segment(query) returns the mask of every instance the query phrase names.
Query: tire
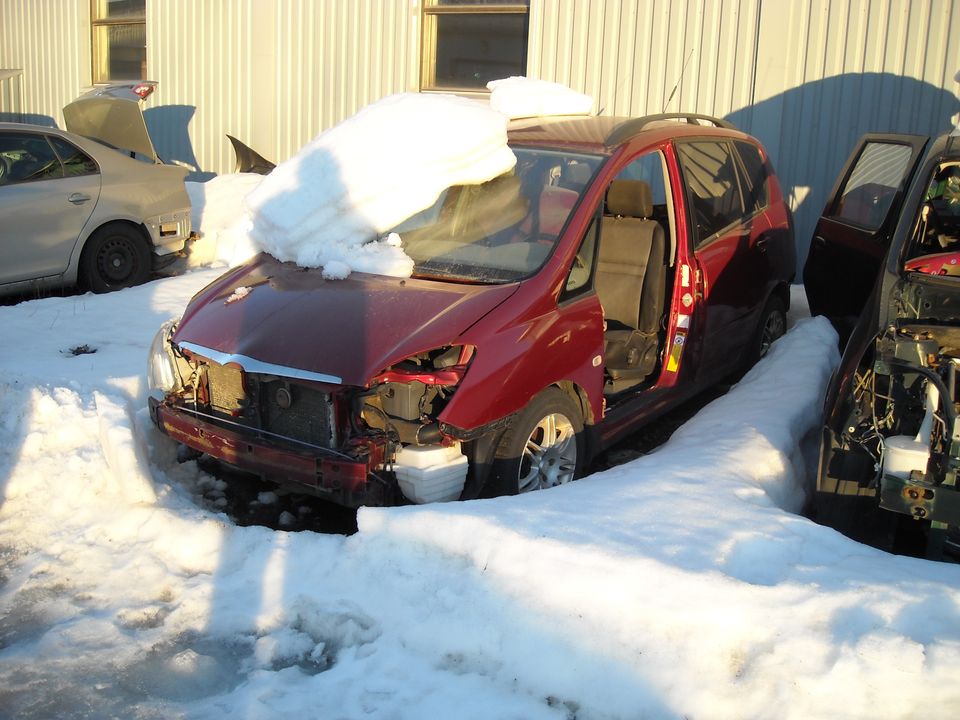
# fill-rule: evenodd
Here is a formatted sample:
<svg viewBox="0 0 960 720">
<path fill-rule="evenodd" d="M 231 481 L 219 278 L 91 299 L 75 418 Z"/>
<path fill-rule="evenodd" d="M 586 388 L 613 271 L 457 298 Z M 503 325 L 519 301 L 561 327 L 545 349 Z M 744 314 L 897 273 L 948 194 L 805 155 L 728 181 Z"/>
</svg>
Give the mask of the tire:
<svg viewBox="0 0 960 720">
<path fill-rule="evenodd" d="M 786 330 L 786 312 L 784 304 L 780 297 L 774 295 L 769 298 L 762 313 L 753 339 L 751 343 L 748 368 L 767 355 L 772 343 L 784 335 Z"/>
<path fill-rule="evenodd" d="M 104 293 L 141 284 L 150 279 L 151 269 L 151 253 L 143 236 L 136 229 L 125 225 L 116 224 L 105 226 L 94 232 L 87 241 L 81 256 L 79 271 L 79 279 L 82 287 L 95 293 Z"/>
<path fill-rule="evenodd" d="M 496 448 L 491 470 L 490 487 L 493 495 L 512 495 L 551 487 L 573 481 L 581 475 L 584 462 L 583 426 L 580 408 L 568 395 L 557 388 L 551 387 L 538 395 L 518 414 L 501 438 Z"/>
</svg>

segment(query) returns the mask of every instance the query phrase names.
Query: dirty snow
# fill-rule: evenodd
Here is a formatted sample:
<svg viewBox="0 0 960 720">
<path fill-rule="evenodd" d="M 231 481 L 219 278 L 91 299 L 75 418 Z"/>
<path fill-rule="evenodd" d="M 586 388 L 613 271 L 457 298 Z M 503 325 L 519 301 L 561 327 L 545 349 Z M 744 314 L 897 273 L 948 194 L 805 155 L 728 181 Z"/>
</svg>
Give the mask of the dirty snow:
<svg viewBox="0 0 960 720">
<path fill-rule="evenodd" d="M 171 443 L 152 428 L 144 410 L 144 360 L 153 332 L 217 273 L 207 269 L 109 295 L 51 298 L 1 308 L 0 455 L 0 715 L 9 717 L 266 718 L 289 716 L 344 718 L 777 718 L 915 717 L 921 707 L 947 718 L 960 711 L 960 568 L 876 552 L 799 517 L 823 388 L 836 359 L 835 335 L 823 319 L 800 320 L 769 356 L 726 395 L 706 407 L 654 453 L 565 487 L 516 498 L 359 512 L 359 532 L 350 538 L 237 526 L 197 498 L 223 496 L 227 484 L 178 459 Z M 68 351 L 82 344 L 97 352 L 75 355 Z"/>
<path fill-rule="evenodd" d="M 491 91 L 490 100 L 490 107 L 512 119 L 556 115 L 584 115 L 593 112 L 594 100 L 591 96 L 576 91 L 562 84 L 521 76 L 516 76 L 488 82 L 486 87 Z"/>
</svg>

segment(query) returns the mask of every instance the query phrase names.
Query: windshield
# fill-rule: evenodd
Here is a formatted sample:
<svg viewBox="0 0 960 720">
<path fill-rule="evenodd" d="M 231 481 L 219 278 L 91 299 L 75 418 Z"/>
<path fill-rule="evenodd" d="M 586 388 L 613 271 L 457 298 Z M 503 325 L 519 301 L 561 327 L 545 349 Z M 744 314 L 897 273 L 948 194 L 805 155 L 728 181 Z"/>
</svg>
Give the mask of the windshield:
<svg viewBox="0 0 960 720">
<path fill-rule="evenodd" d="M 554 151 L 514 148 L 518 163 L 511 172 L 479 185 L 454 186 L 444 191 L 433 206 L 410 218 L 395 229 L 402 239 L 404 252 L 415 261 L 414 275 L 447 278 L 488 283 L 510 282 L 528 276 L 541 267 L 554 248 L 571 213 L 604 157 Z"/>
</svg>

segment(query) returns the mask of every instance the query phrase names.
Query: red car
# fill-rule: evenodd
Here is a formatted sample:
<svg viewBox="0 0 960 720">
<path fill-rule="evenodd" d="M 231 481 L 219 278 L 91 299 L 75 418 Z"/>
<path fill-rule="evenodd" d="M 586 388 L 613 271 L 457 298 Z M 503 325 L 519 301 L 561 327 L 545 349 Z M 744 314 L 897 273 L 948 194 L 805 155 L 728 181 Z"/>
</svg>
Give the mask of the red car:
<svg viewBox="0 0 960 720">
<path fill-rule="evenodd" d="M 523 492 L 575 480 L 591 456 L 699 391 L 752 364 L 783 331 L 796 260 L 791 217 L 766 153 L 756 140 L 711 117 L 683 115 L 630 119 L 603 117 L 535 119 L 511 123 L 509 139 L 518 161 L 513 171 L 482 185 L 451 187 L 430 207 L 396 228 L 416 269 L 409 279 L 355 273 L 340 281 L 263 254 L 221 277 L 194 297 L 180 321 L 163 326 L 151 349 L 152 419 L 172 439 L 223 462 L 348 506 L 400 504 Z"/>
</svg>

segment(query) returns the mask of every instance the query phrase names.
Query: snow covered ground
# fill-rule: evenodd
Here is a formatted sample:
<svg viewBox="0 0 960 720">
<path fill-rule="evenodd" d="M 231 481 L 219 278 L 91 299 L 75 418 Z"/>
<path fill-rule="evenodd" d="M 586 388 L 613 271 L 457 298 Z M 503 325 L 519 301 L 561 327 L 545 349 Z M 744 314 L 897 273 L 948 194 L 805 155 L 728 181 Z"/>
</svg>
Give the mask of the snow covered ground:
<svg viewBox="0 0 960 720">
<path fill-rule="evenodd" d="M 960 710 L 960 568 L 893 556 L 862 546 L 796 515 L 810 471 L 800 444 L 816 425 L 824 385 L 836 359 L 833 332 L 822 319 L 800 320 L 769 356 L 725 396 L 708 405 L 659 450 L 566 487 L 516 498 L 359 512 L 359 533 L 346 537 L 239 527 L 195 501 L 195 491 L 218 484 L 191 463 L 177 464 L 173 446 L 152 428 L 144 411 L 144 360 L 153 331 L 220 271 L 206 269 L 110 295 L 44 299 L 0 308 L 0 429 L 0 717 L 272 718 L 286 713 L 316 718 L 832 718 L 950 716 Z"/>
</svg>

